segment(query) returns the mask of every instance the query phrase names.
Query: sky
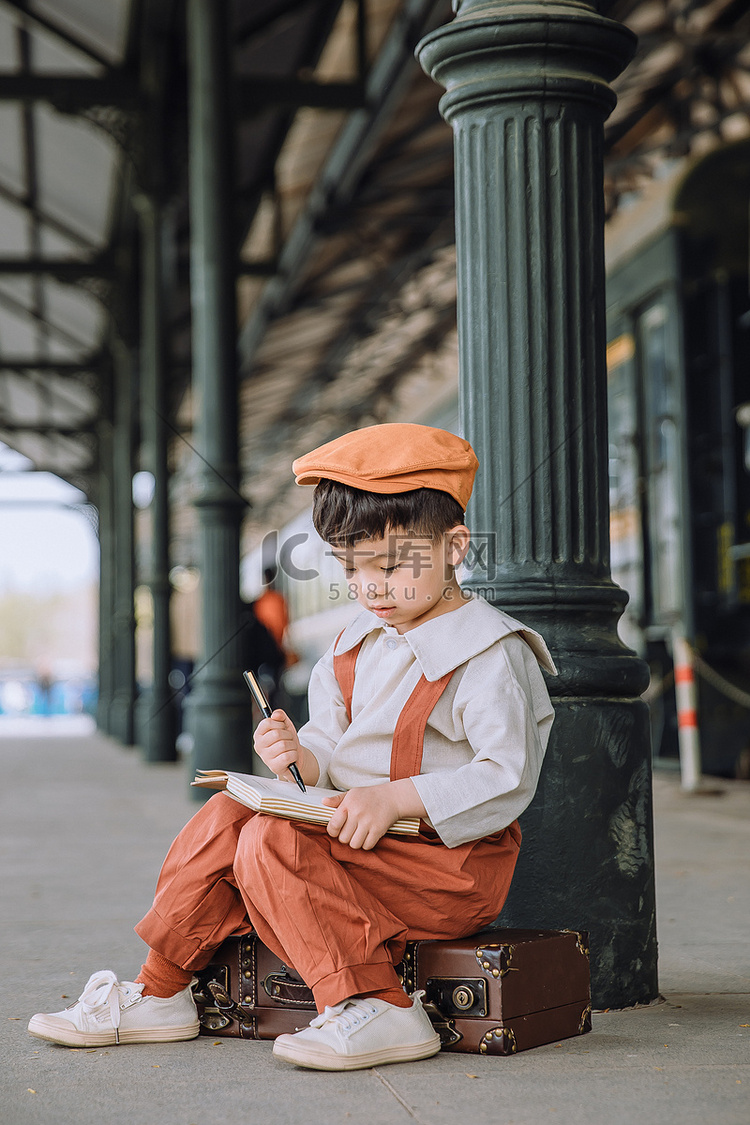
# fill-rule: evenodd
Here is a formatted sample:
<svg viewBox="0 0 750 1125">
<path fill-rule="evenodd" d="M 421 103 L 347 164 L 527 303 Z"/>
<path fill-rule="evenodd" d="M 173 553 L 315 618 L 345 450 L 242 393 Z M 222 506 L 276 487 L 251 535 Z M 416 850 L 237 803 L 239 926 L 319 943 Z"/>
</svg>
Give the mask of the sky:
<svg viewBox="0 0 750 1125">
<path fill-rule="evenodd" d="M 74 507 L 86 503 L 85 495 L 53 474 L 28 471 L 29 461 L 0 443 L 0 593 L 10 590 L 38 593 L 42 595 L 75 589 L 98 580 L 98 542 L 92 524 L 84 512 Z"/>
</svg>

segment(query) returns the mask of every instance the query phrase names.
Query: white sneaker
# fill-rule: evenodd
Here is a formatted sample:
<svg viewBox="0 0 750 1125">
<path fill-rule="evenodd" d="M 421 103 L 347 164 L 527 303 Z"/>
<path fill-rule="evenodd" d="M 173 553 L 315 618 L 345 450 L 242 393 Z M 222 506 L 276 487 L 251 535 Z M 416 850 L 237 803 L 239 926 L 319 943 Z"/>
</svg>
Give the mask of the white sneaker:
<svg viewBox="0 0 750 1125">
<path fill-rule="evenodd" d="M 124 1043 L 147 1042 L 169 1042 L 194 1038 L 199 1033 L 199 1020 L 190 985 L 169 999 L 142 995 L 143 983 L 120 982 L 112 971 L 104 970 L 92 975 L 77 1002 L 58 1013 L 33 1015 L 28 1026 L 29 1033 L 38 1038 L 71 1047 L 92 1047 Z"/>
<path fill-rule="evenodd" d="M 327 1009 L 311 1022 L 310 1026 L 294 1034 L 281 1034 L 274 1042 L 273 1052 L 277 1057 L 304 1067 L 329 1070 L 345 1070 L 365 1068 L 383 1064 L 418 1060 L 435 1054 L 440 1050 L 441 1042 L 421 1004 L 422 990 L 412 995 L 412 1007 L 406 1008 L 398 1007 L 379 999 L 349 999 Z"/>
</svg>

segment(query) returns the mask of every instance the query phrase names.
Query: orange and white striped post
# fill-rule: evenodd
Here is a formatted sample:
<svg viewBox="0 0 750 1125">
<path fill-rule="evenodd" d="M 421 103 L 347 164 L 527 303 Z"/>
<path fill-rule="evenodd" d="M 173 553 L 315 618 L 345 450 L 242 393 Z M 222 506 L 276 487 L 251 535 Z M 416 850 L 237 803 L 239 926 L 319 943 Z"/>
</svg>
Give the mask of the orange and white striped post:
<svg viewBox="0 0 750 1125">
<path fill-rule="evenodd" d="M 678 738 L 682 789 L 693 792 L 699 787 L 701 778 L 701 760 L 700 737 L 698 725 L 697 693 L 693 665 L 691 648 L 685 637 L 679 633 L 674 633 L 672 639 L 672 650 L 674 669 L 675 691 L 678 721 Z"/>
</svg>

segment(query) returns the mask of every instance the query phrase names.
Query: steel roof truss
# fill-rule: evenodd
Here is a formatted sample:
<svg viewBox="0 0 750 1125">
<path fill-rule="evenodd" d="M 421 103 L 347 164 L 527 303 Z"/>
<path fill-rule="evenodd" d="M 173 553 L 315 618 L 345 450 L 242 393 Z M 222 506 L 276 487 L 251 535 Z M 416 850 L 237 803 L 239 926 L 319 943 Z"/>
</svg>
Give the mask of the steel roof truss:
<svg viewBox="0 0 750 1125">
<path fill-rule="evenodd" d="M 58 259 L 44 257 L 24 258 L 18 257 L 0 258 L 0 275 L 49 275 L 64 283 L 76 282 L 86 278 L 113 278 L 116 272 L 114 263 L 108 255 L 99 255 L 92 261 L 82 261 L 68 258 Z"/>
<path fill-rule="evenodd" d="M 407 0 L 370 71 L 366 85 L 366 106 L 352 113 L 333 147 L 280 255 L 278 275 L 270 280 L 253 312 L 241 331 L 239 344 L 241 368 L 245 374 L 249 372 L 269 322 L 287 307 L 299 279 L 299 273 L 315 241 L 318 225 L 334 204 L 340 205 L 351 198 L 377 135 L 392 106 L 402 92 L 405 76 L 411 73 L 417 28 L 424 30 L 430 19 L 441 6 L 440 0 Z"/>
<path fill-rule="evenodd" d="M 42 321 L 46 324 L 50 332 L 55 335 L 68 346 L 74 348 L 80 352 L 86 353 L 89 347 L 88 342 L 82 340 L 56 324 L 46 321 L 37 313 L 9 294 L 0 289 L 0 306 L 17 315 L 37 322 Z"/>
<path fill-rule="evenodd" d="M 82 234 L 61 220 L 47 213 L 36 204 L 32 205 L 28 198 L 16 192 L 0 181 L 0 199 L 29 212 L 36 217 L 41 224 L 65 238 L 77 243 L 81 248 L 91 252 L 96 251 L 96 246 L 93 242 L 86 240 Z"/>
<path fill-rule="evenodd" d="M 40 13 L 31 10 L 28 5 L 27 0 L 0 0 L 1 4 L 19 14 L 30 23 L 40 28 L 74 49 L 85 55 L 92 61 L 104 67 L 109 67 L 109 61 L 91 46 L 85 43 L 69 32 Z"/>
<path fill-rule="evenodd" d="M 77 113 L 84 109 L 100 106 L 116 106 L 122 108 L 136 108 L 142 101 L 136 76 L 112 68 L 106 75 L 99 77 L 85 77 L 67 74 L 40 74 L 8 73 L 0 74 L 0 102 L 37 100 L 48 102 L 61 112 Z"/>
<path fill-rule="evenodd" d="M 104 355 L 96 355 L 80 361 L 58 361 L 51 359 L 33 359 L 5 357 L 0 356 L 0 372 L 11 371 L 19 373 L 32 372 L 50 372 L 63 377 L 85 375 L 91 373 L 102 374 L 109 370 L 110 365 Z"/>
</svg>

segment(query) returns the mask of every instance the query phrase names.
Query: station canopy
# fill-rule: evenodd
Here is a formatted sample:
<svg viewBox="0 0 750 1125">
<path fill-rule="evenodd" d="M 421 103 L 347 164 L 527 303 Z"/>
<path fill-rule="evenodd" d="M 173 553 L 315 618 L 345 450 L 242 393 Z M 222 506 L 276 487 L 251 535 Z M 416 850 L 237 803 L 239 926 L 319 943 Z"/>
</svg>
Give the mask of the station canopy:
<svg viewBox="0 0 750 1125">
<path fill-rule="evenodd" d="M 237 82 L 236 163 L 238 346 L 243 379 L 240 415 L 243 486 L 257 527 L 279 517 L 292 456 L 348 428 L 398 417 L 417 417 L 427 397 L 433 404 L 456 389 L 453 135 L 438 113 L 439 88 L 419 70 L 413 51 L 422 34 L 452 18 L 450 0 L 231 0 L 233 74 Z M 175 431 L 188 449 L 194 419 L 190 391 L 189 211 L 187 192 L 187 73 L 184 2 L 163 0 L 0 0 L 0 442 L 75 485 L 96 502 L 99 440 L 111 417 L 111 370 L 116 347 L 131 344 L 124 310 L 138 285 L 137 210 L 149 122 L 149 74 L 160 49 L 170 147 L 164 156 L 171 229 L 169 320 L 170 409 Z M 614 85 L 620 99 L 606 126 L 605 201 L 611 215 L 666 167 L 750 135 L 750 12 L 745 0 L 604 0 L 599 11 L 630 26 L 640 36 L 637 57 Z"/>
</svg>

